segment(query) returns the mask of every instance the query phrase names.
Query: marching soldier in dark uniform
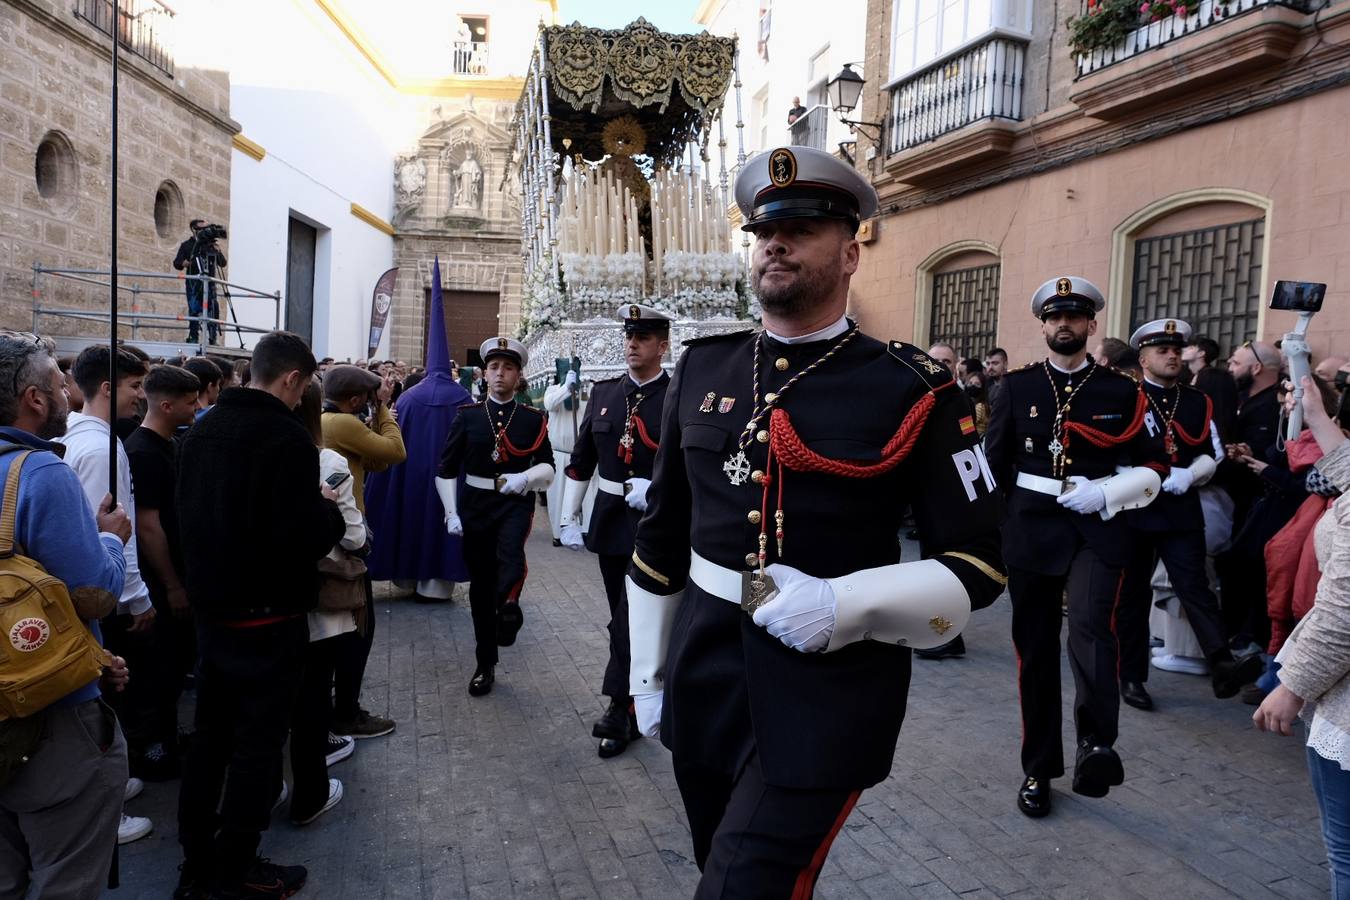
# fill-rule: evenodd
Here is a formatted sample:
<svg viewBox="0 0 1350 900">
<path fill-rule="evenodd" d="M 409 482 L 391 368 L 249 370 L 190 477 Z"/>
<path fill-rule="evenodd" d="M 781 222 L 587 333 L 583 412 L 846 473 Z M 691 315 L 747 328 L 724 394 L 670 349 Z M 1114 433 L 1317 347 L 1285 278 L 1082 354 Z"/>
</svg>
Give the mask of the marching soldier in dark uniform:
<svg viewBox="0 0 1350 900">
<path fill-rule="evenodd" d="M 445 511 L 448 533 L 464 537 L 464 556 L 470 579 L 470 602 L 475 635 L 477 667 L 469 686 L 469 694 L 480 697 L 492 691 L 499 646 L 511 646 L 524 619 L 518 602 L 527 572 L 524 546 L 532 525 L 535 503 L 529 492 L 547 489 L 555 473 L 544 414 L 515 400 L 517 384 L 528 357 L 524 345 L 505 336 L 486 340 L 480 348 L 489 394 L 479 402 L 462 406 L 451 426 L 435 483 Z"/>
<path fill-rule="evenodd" d="M 1176 319 L 1157 319 L 1138 328 L 1129 342 L 1138 351 L 1144 373 L 1142 389 L 1148 404 L 1143 424 L 1152 444 L 1151 462 L 1171 469 L 1154 504 L 1123 515 L 1131 531 L 1133 554 L 1127 567 L 1117 623 L 1121 657 L 1120 664 L 1121 699 L 1139 709 L 1152 709 L 1152 700 L 1144 685 L 1149 669 L 1148 616 L 1152 598 L 1151 576 L 1160 558 L 1211 667 L 1215 695 L 1220 698 L 1232 697 L 1242 684 L 1255 680 L 1263 669 L 1257 654 L 1249 655 L 1234 668 L 1217 600 L 1208 583 L 1203 513 L 1197 489 L 1211 479 L 1224 452 L 1213 419 L 1213 401 L 1199 390 L 1180 384 L 1181 352 L 1191 335 L 1189 323 Z"/>
<path fill-rule="evenodd" d="M 661 414 L 670 378 L 660 365 L 669 348 L 669 319 L 652 308 L 626 303 L 619 311 L 623 322 L 625 358 L 629 371 L 624 376 L 595 383 L 566 474 L 560 522 L 562 544 L 572 549 L 582 549 L 581 510 L 590 480 L 595 477 L 599 488 L 583 546 L 597 554 L 610 611 L 610 654 L 601 690 L 611 703 L 593 729 L 601 759 L 617 756 L 639 735 L 629 690 L 628 606 L 624 594 L 624 577 L 631 559 L 638 520 L 647 507 L 646 499 L 661 431 Z"/>
<path fill-rule="evenodd" d="M 858 262 L 857 226 L 878 209 L 874 189 L 854 170 L 823 151 L 795 147 L 775 149 L 749 160 L 736 181 L 736 199 L 756 240 L 752 278 L 764 311 L 764 330 L 687 341 L 667 394 L 655 472 L 627 581 L 632 660 L 630 684 L 641 729 L 670 747 L 702 877 L 696 897 L 809 895 L 832 841 L 862 790 L 884 779 L 891 768 L 910 679 L 911 648 L 937 646 L 960 632 L 971 612 L 992 602 L 1004 585 L 996 530 L 1002 507 L 976 436 L 971 410 L 948 370 L 911 345 L 868 338 L 845 314 L 849 280 Z M 906 504 L 913 505 L 925 559 L 901 563 L 898 536 Z"/>
</svg>

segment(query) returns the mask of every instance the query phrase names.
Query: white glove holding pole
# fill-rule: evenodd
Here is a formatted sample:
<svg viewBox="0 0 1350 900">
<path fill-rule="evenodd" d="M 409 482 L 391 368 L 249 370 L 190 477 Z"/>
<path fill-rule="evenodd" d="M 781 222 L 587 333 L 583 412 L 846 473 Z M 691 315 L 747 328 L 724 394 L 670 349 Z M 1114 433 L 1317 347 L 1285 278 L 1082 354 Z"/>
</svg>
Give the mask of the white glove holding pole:
<svg viewBox="0 0 1350 900">
<path fill-rule="evenodd" d="M 753 621 L 787 646 L 804 653 L 816 652 L 825 649 L 834 630 L 837 608 L 833 589 L 827 580 L 810 576 L 786 564 L 776 563 L 767 567 L 766 572 L 778 587 L 777 593 L 753 613 Z"/>
<path fill-rule="evenodd" d="M 578 377 L 575 370 L 569 370 L 564 379 L 564 386 L 571 388 L 576 385 L 578 381 Z"/>
<path fill-rule="evenodd" d="M 1106 495 L 1100 486 L 1091 483 L 1086 477 L 1079 475 L 1069 476 L 1069 480 L 1077 486 L 1071 491 L 1061 495 L 1056 498 L 1057 503 L 1077 513 L 1084 514 L 1090 514 L 1098 512 L 1106 506 Z"/>
<path fill-rule="evenodd" d="M 634 477 L 627 480 L 625 484 L 630 486 L 630 490 L 626 492 L 625 501 L 630 507 L 640 512 L 645 512 L 647 508 L 647 493 L 651 483 L 650 479 Z"/>
<path fill-rule="evenodd" d="M 445 514 L 444 520 L 446 524 L 448 534 L 454 536 L 463 536 L 463 525 L 457 513 L 457 485 L 454 479 L 436 477 L 435 482 L 436 490 L 441 500 Z"/>
</svg>

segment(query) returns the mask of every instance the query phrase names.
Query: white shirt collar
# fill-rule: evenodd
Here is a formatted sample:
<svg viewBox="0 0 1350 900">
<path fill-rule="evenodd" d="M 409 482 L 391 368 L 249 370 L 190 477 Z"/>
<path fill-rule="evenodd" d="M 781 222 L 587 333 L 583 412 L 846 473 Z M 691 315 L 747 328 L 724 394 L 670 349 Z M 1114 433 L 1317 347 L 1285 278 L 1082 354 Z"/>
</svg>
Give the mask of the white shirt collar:
<svg viewBox="0 0 1350 900">
<path fill-rule="evenodd" d="M 1065 369 L 1057 365 L 1051 360 L 1047 360 L 1050 366 L 1058 371 L 1068 374 L 1073 374 L 1084 369 L 1090 364 L 1088 359 L 1085 358 L 1083 362 L 1079 366 L 1072 370 Z"/>
<path fill-rule="evenodd" d="M 777 342 L 788 345 L 799 344 L 827 340 L 841 335 L 848 330 L 849 326 L 847 315 L 842 315 L 837 321 L 827 327 L 808 334 L 791 337 L 779 336 L 766 328 L 764 333 Z"/>
<path fill-rule="evenodd" d="M 1143 379 L 1146 383 L 1163 390 L 1169 389 L 1153 380 L 1146 374 L 1143 377 Z"/>
<path fill-rule="evenodd" d="M 495 405 L 504 407 L 516 401 L 514 397 L 506 402 L 499 401 L 490 395 L 488 395 L 486 399 L 491 403 Z"/>
<path fill-rule="evenodd" d="M 664 374 L 664 370 L 660 370 L 655 376 L 639 383 L 632 375 L 631 370 L 628 374 L 629 379 L 639 388 L 651 383 L 659 379 Z"/>
</svg>

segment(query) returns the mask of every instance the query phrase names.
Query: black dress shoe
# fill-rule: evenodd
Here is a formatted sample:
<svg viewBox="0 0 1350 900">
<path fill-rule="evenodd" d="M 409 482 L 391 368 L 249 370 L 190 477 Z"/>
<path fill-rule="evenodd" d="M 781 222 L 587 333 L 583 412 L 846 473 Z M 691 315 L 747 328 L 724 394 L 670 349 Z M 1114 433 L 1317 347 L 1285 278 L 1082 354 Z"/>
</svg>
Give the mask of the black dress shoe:
<svg viewBox="0 0 1350 900">
<path fill-rule="evenodd" d="M 1033 818 L 1043 817 L 1050 812 L 1052 806 L 1050 784 L 1048 780 L 1043 780 L 1027 775 L 1019 789 L 1017 801 L 1017 807 L 1024 814 Z"/>
<path fill-rule="evenodd" d="M 491 692 L 495 679 L 493 666 L 478 668 L 470 682 L 468 691 L 471 696 L 483 696 Z"/>
<path fill-rule="evenodd" d="M 600 741 L 597 752 L 598 756 L 603 759 L 607 759 L 620 755 L 627 749 L 629 742 L 625 740 L 617 740 L 609 738 L 605 738 Z"/>
<path fill-rule="evenodd" d="M 1213 693 L 1217 699 L 1226 699 L 1237 695 L 1243 686 L 1254 682 L 1260 677 L 1264 669 L 1264 664 L 1259 653 L 1254 652 L 1240 657 L 1214 660 L 1210 660 Z"/>
<path fill-rule="evenodd" d="M 1129 706 L 1142 710 L 1153 710 L 1152 698 L 1143 683 L 1134 681 L 1121 681 L 1120 686 L 1121 699 Z"/>
<path fill-rule="evenodd" d="M 913 652 L 916 657 L 927 660 L 939 660 L 945 658 L 956 658 L 964 656 L 966 651 L 963 636 L 959 634 L 956 638 L 940 646 L 928 649 L 918 649 Z"/>
<path fill-rule="evenodd" d="M 605 712 L 594 725 L 592 733 L 594 737 L 618 741 L 626 741 L 630 739 L 629 717 L 628 710 L 629 704 L 612 698 Z"/>
<path fill-rule="evenodd" d="M 1110 787 L 1122 784 L 1124 778 L 1123 765 L 1117 753 L 1110 746 L 1096 744 L 1089 738 L 1083 738 L 1079 742 L 1072 788 L 1074 792 L 1085 796 L 1097 798 L 1106 796 Z"/>
</svg>

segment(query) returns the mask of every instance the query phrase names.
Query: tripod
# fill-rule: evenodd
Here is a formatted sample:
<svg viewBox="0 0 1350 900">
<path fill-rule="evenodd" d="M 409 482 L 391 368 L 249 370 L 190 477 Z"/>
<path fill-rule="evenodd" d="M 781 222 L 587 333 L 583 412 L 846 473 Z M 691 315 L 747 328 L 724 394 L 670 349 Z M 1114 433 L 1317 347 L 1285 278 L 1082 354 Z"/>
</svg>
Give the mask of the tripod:
<svg viewBox="0 0 1350 900">
<path fill-rule="evenodd" d="M 244 349 L 245 345 L 237 315 L 233 307 L 231 294 L 230 294 L 227 275 L 225 273 L 227 266 L 220 266 L 221 293 L 235 327 L 236 333 L 236 337 L 239 342 L 240 349 Z"/>
</svg>

